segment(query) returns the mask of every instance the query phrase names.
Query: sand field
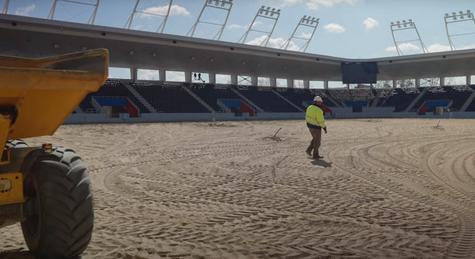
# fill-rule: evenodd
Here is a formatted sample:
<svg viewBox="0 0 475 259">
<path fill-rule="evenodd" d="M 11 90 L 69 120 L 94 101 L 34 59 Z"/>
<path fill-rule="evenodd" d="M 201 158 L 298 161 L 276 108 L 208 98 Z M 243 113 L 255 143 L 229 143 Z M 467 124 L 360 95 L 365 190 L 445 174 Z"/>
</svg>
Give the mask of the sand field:
<svg viewBox="0 0 475 259">
<path fill-rule="evenodd" d="M 30 139 L 29 144 L 50 142 L 76 150 L 89 166 L 95 197 L 95 228 L 92 241 L 83 258 L 354 258 L 475 258 L 475 120 L 442 120 L 437 128 L 437 120 L 410 119 L 328 120 L 328 134 L 324 135 L 321 150 L 324 160 L 314 161 L 303 152 L 311 139 L 303 121 L 196 123 L 133 124 L 111 125 L 63 125 L 54 136 Z M 31 258 L 25 250 L 19 224 L 1 229 L 0 258 Z M 278 138 L 270 138 L 281 127 Z"/>
</svg>

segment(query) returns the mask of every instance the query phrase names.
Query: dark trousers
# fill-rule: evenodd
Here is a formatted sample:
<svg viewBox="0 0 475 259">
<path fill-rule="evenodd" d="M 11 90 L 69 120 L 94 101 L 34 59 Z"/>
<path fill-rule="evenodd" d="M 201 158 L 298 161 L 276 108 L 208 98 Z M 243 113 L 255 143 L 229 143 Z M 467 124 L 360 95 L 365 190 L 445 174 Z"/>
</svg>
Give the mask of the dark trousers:
<svg viewBox="0 0 475 259">
<path fill-rule="evenodd" d="M 310 134 L 311 132 L 312 139 L 307 149 L 307 153 L 311 153 L 313 149 L 313 157 L 315 158 L 319 157 L 319 148 L 321 144 L 321 129 L 319 128 L 309 128 Z"/>
</svg>

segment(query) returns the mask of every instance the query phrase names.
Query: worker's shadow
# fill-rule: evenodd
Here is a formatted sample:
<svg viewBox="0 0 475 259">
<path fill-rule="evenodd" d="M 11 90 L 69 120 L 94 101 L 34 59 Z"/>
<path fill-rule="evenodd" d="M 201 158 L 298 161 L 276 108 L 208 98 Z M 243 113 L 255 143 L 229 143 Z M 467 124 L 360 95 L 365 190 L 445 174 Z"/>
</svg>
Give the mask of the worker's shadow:
<svg viewBox="0 0 475 259">
<path fill-rule="evenodd" d="M 332 162 L 328 162 L 324 160 L 320 159 L 316 159 L 311 162 L 314 166 L 315 165 L 326 168 L 331 167 L 332 167 Z"/>
</svg>

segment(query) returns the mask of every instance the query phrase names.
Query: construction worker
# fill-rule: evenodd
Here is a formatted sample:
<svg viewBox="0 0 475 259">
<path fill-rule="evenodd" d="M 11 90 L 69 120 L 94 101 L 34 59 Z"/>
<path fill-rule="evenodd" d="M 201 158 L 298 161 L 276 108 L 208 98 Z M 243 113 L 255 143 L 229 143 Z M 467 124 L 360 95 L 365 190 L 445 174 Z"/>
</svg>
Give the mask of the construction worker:
<svg viewBox="0 0 475 259">
<path fill-rule="evenodd" d="M 308 106 L 306 110 L 306 122 L 312 137 L 312 140 L 306 151 L 307 154 L 315 159 L 319 159 L 324 158 L 319 155 L 319 149 L 321 142 L 321 130 L 323 129 L 326 135 L 327 131 L 324 116 L 323 99 L 319 96 L 314 96 L 314 103 Z M 313 155 L 311 154 L 313 149 Z"/>
</svg>

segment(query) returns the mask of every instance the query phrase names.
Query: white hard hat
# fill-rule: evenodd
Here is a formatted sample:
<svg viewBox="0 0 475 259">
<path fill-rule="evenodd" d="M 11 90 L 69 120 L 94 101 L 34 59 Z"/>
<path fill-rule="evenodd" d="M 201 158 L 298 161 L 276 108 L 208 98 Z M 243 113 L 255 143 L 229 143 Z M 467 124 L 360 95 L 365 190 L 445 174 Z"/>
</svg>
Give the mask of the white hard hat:
<svg viewBox="0 0 475 259">
<path fill-rule="evenodd" d="M 323 99 L 319 96 L 315 96 L 313 100 L 316 102 L 323 102 Z"/>
</svg>

